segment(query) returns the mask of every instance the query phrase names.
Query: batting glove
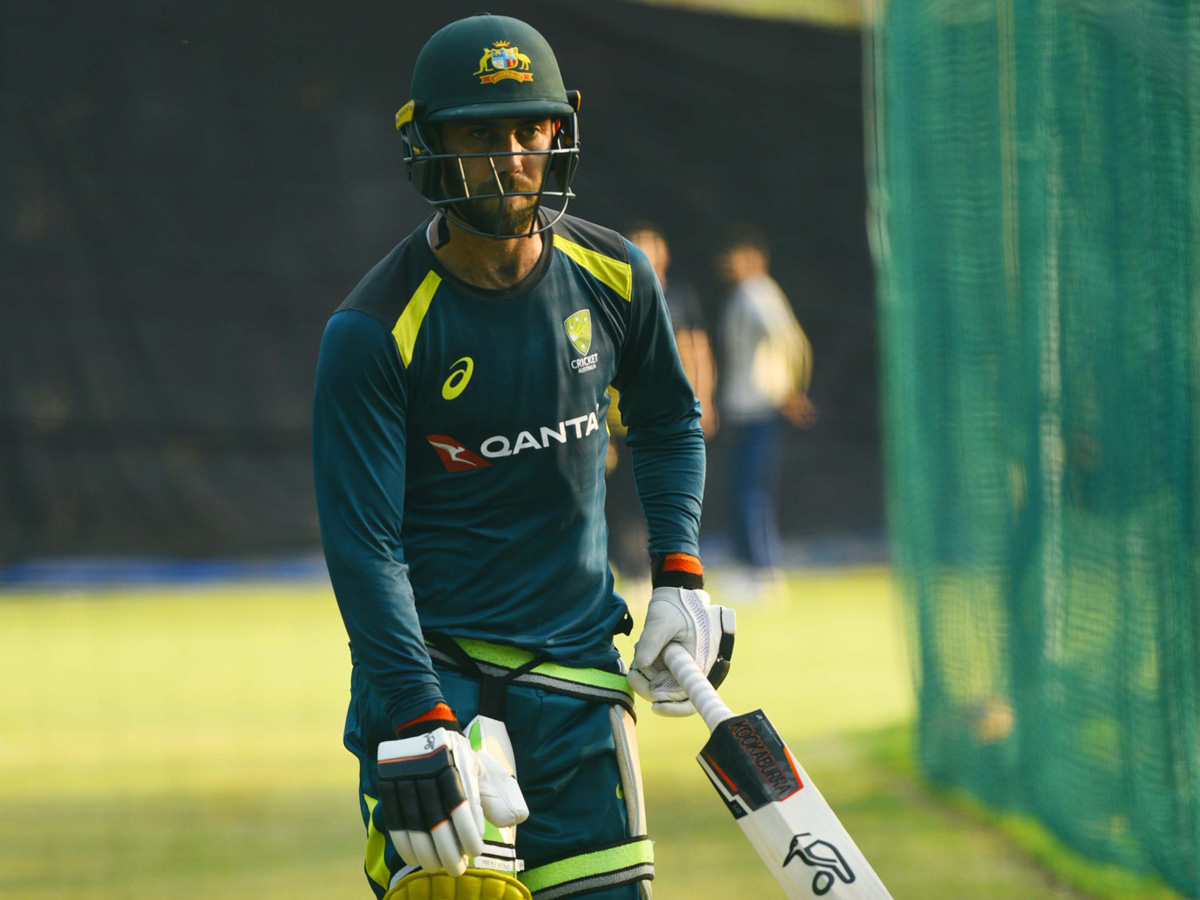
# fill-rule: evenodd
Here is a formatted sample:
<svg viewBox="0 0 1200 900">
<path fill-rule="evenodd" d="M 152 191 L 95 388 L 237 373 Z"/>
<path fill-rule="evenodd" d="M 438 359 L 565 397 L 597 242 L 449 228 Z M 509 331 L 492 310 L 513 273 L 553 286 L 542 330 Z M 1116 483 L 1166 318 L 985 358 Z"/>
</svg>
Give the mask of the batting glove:
<svg viewBox="0 0 1200 900">
<path fill-rule="evenodd" d="M 433 872 L 443 869 L 454 878 L 463 874 L 470 858 L 483 854 L 485 818 L 500 828 L 517 824 L 528 817 L 528 808 L 516 780 L 504 765 L 485 751 L 474 751 L 462 733 L 440 727 L 422 735 L 380 743 L 378 750 L 378 781 L 388 832 L 396 849 L 405 862 Z"/>
<path fill-rule="evenodd" d="M 712 604 L 706 591 L 675 587 L 656 587 L 653 592 L 642 633 L 635 647 L 632 669 L 628 676 L 629 683 L 639 695 L 651 701 L 653 711 L 661 715 L 681 717 L 695 713 L 695 708 L 662 659 L 662 651 L 670 642 L 678 642 L 689 652 L 714 686 L 719 686 L 728 671 L 733 649 L 736 620 L 733 609 Z"/>
</svg>

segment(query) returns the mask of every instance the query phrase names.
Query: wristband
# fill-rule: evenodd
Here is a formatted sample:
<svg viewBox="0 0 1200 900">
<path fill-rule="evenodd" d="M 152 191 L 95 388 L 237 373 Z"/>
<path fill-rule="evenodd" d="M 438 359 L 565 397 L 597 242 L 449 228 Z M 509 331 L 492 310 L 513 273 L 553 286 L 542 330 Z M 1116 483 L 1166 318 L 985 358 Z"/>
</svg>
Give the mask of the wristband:
<svg viewBox="0 0 1200 900">
<path fill-rule="evenodd" d="M 461 734 L 462 730 L 458 723 L 456 715 L 452 709 L 444 702 L 440 702 L 423 714 L 396 728 L 395 733 L 398 740 L 427 733 L 438 728 L 444 728 Z"/>
<path fill-rule="evenodd" d="M 652 587 L 675 587 L 696 590 L 703 588 L 703 567 L 698 557 L 683 552 L 674 552 L 666 554 L 655 555 L 652 560 Z"/>
</svg>

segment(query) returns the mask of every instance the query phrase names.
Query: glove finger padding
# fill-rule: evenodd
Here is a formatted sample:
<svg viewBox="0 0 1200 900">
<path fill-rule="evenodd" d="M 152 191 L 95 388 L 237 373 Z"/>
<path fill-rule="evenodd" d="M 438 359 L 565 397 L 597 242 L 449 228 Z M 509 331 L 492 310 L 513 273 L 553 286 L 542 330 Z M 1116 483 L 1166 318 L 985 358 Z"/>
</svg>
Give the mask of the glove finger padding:
<svg viewBox="0 0 1200 900">
<path fill-rule="evenodd" d="M 389 828 L 389 834 L 398 853 L 404 862 L 409 865 L 422 865 L 410 839 L 409 832 L 401 830 L 393 830 Z"/>
<path fill-rule="evenodd" d="M 461 875 L 466 869 L 467 857 L 464 852 L 469 852 L 466 848 L 460 845 L 460 836 L 451 820 L 447 819 L 434 827 L 430 834 L 441 866 L 448 874 L 455 876 Z"/>
<path fill-rule="evenodd" d="M 408 838 L 415 857 L 414 863 L 429 871 L 439 871 L 442 867 L 431 833 L 416 831 L 406 831 L 402 832 L 390 831 L 394 843 L 397 834 L 402 834 Z"/>
<path fill-rule="evenodd" d="M 478 758 L 463 735 L 440 727 L 425 734 L 399 740 L 382 742 L 378 749 L 378 779 L 385 820 L 394 845 L 404 860 L 432 872 L 442 868 L 455 876 L 466 870 L 467 857 L 483 853 L 483 821 Z"/>
</svg>

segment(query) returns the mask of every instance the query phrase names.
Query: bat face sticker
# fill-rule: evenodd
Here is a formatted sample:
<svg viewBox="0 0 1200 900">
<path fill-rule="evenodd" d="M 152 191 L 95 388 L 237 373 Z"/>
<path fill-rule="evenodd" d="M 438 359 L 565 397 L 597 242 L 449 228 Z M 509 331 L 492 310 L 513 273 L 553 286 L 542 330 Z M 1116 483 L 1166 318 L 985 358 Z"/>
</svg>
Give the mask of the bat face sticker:
<svg viewBox="0 0 1200 900">
<path fill-rule="evenodd" d="M 854 882 L 855 876 L 840 851 L 832 844 L 824 840 L 815 838 L 808 832 L 794 835 L 782 865 L 786 867 L 793 859 L 799 859 L 803 864 L 819 869 L 813 879 L 812 886 L 814 894 L 822 896 L 829 892 L 837 878 L 848 884 Z"/>
</svg>

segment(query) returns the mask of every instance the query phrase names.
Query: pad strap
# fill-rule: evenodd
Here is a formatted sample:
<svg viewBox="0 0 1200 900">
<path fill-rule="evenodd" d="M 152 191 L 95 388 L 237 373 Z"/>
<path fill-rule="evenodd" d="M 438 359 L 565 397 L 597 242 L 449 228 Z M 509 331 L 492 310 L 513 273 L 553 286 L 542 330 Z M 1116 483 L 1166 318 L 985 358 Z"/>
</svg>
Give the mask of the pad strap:
<svg viewBox="0 0 1200 900">
<path fill-rule="evenodd" d="M 653 845 L 649 838 L 641 836 L 539 865 L 520 874 L 518 879 L 533 893 L 533 900 L 564 900 L 586 893 L 644 880 L 652 880 L 654 876 Z"/>
<path fill-rule="evenodd" d="M 531 658 L 520 665 L 503 672 L 484 671 L 476 660 L 454 639 L 446 635 L 426 632 L 427 645 L 440 651 L 454 661 L 457 668 L 478 678 L 481 683 L 479 714 L 502 722 L 507 720 L 507 685 L 548 659 L 540 654 L 531 654 Z"/>
<path fill-rule="evenodd" d="M 572 667 L 549 661 L 543 661 L 531 652 L 485 641 L 425 634 L 431 660 L 482 679 L 499 678 L 503 683 L 534 687 L 580 699 L 620 705 L 634 715 L 634 694 L 624 674 L 593 668 Z"/>
</svg>

